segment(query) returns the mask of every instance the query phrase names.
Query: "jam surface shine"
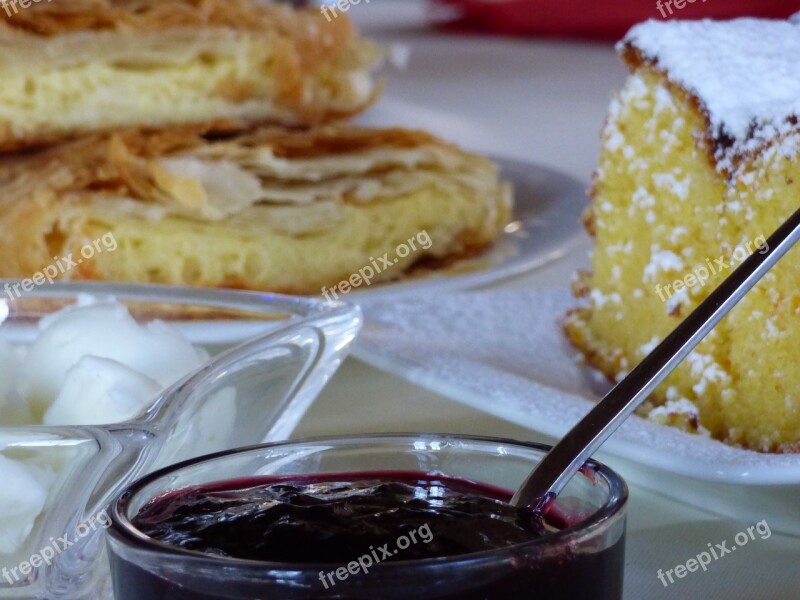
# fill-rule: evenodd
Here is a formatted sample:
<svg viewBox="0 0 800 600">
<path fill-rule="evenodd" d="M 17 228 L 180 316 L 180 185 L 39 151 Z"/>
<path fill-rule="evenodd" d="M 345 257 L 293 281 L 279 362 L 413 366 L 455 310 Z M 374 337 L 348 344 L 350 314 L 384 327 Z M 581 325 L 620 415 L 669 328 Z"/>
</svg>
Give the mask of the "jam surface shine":
<svg viewBox="0 0 800 600">
<path fill-rule="evenodd" d="M 145 534 L 169 545 L 218 556 L 259 561 L 301 563 L 341 563 L 407 534 L 414 541 L 389 560 L 415 560 L 455 556 L 503 548 L 533 540 L 546 534 L 545 528 L 537 527 L 529 512 L 508 505 L 509 494 L 461 480 L 417 473 L 392 473 L 379 476 L 375 474 L 256 479 L 222 482 L 210 488 L 192 488 L 158 498 L 143 508 L 134 520 L 134 525 Z"/>
</svg>

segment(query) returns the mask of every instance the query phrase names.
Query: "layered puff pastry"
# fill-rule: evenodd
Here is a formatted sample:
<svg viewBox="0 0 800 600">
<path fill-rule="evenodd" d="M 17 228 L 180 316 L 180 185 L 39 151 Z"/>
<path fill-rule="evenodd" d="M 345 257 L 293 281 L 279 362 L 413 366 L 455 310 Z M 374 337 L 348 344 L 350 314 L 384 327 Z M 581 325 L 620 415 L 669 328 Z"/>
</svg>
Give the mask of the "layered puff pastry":
<svg viewBox="0 0 800 600">
<path fill-rule="evenodd" d="M 264 128 L 249 133 L 212 137 L 188 129 L 145 132 L 134 130 L 90 135 L 56 147 L 0 160 L 0 277 L 29 277 L 60 256 L 79 255 L 79 249 L 93 240 L 114 236 L 115 251 L 98 253 L 65 273 L 65 278 L 235 288 L 314 295 L 382 259 L 384 266 L 370 283 L 399 278 L 417 269 L 430 268 L 481 252 L 496 240 L 511 217 L 511 188 L 500 180 L 497 166 L 490 160 L 464 152 L 423 132 L 396 129 L 367 129 L 338 125 L 304 131 Z M 421 240 L 422 231 L 427 242 L 408 250 L 408 240 Z M 395 250 L 406 243 L 405 257 Z"/>
<path fill-rule="evenodd" d="M 52 0 L 23 7 L 11 0 L 4 0 L 0 18 L 0 151 L 50 143 L 77 134 L 118 128 L 197 124 L 220 131 L 267 123 L 294 126 L 318 125 L 356 114 L 368 106 L 380 90 L 371 73 L 381 58 L 376 45 L 358 36 L 344 14 L 329 22 L 316 10 L 296 10 L 284 5 L 269 5 L 253 0 Z"/>
</svg>

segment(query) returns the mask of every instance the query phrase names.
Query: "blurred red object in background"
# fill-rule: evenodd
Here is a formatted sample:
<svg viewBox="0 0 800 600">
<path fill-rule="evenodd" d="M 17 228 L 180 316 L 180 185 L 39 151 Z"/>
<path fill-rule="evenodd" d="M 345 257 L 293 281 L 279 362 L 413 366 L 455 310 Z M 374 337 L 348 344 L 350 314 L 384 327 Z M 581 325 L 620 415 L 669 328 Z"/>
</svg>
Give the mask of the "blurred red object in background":
<svg viewBox="0 0 800 600">
<path fill-rule="evenodd" d="M 466 30 L 507 35 L 532 35 L 563 36 L 617 39 L 623 36 L 633 24 L 649 19 L 690 19 L 711 18 L 724 19 L 746 16 L 773 18 L 785 18 L 800 10 L 800 2 L 795 0 L 534 0 L 433 0 L 432 18 L 436 25 L 450 29 Z"/>
</svg>

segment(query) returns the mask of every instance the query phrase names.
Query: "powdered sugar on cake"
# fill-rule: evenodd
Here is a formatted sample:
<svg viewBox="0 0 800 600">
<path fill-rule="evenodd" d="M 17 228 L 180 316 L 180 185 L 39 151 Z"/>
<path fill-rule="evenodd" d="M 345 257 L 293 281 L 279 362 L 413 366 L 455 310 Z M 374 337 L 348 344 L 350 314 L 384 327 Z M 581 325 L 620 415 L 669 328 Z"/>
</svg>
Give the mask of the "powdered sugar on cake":
<svg viewBox="0 0 800 600">
<path fill-rule="evenodd" d="M 668 79 L 696 97 L 709 118 L 711 134 L 716 144 L 716 157 L 719 169 L 730 172 L 734 170 L 736 159 L 757 150 L 766 143 L 796 130 L 800 111 L 800 21 L 785 21 L 750 19 L 739 19 L 725 22 L 709 21 L 649 21 L 633 28 L 619 46 L 621 51 L 631 48 L 637 49 L 642 58 L 666 73 Z"/>
</svg>

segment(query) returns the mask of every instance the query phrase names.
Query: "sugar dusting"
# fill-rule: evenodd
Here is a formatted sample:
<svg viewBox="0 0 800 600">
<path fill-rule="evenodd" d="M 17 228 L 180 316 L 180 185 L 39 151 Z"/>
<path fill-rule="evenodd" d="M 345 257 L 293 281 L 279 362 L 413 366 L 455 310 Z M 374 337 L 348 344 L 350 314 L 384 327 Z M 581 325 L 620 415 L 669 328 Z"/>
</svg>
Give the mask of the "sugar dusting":
<svg viewBox="0 0 800 600">
<path fill-rule="evenodd" d="M 670 273 L 683 271 L 686 267 L 685 263 L 680 256 L 669 250 L 659 250 L 654 247 L 650 263 L 645 267 L 643 275 L 643 282 L 658 282 L 661 273 Z"/>
<path fill-rule="evenodd" d="M 725 371 L 723 367 L 716 362 L 712 356 L 699 353 L 695 351 L 690 354 L 687 359 L 691 369 L 691 373 L 697 382 L 692 387 L 693 391 L 699 396 L 704 395 L 708 390 L 710 386 L 729 387 L 731 380 L 730 375 Z"/>
<path fill-rule="evenodd" d="M 658 417 L 675 415 L 684 416 L 699 417 L 699 411 L 695 404 L 685 398 L 680 398 L 676 400 L 669 400 L 663 405 L 655 408 L 648 414 L 652 420 Z"/>
<path fill-rule="evenodd" d="M 800 20 L 785 21 L 754 19 L 738 19 L 730 21 L 648 21 L 633 28 L 617 48 L 623 50 L 629 46 L 638 49 L 644 57 L 666 72 L 669 79 L 697 97 L 708 114 L 712 135 L 717 144 L 718 169 L 730 172 L 735 170 L 737 159 L 758 150 L 769 142 L 787 136 L 797 128 L 797 121 L 800 111 Z M 800 148 L 795 137 L 791 153 L 796 153 Z"/>
</svg>

